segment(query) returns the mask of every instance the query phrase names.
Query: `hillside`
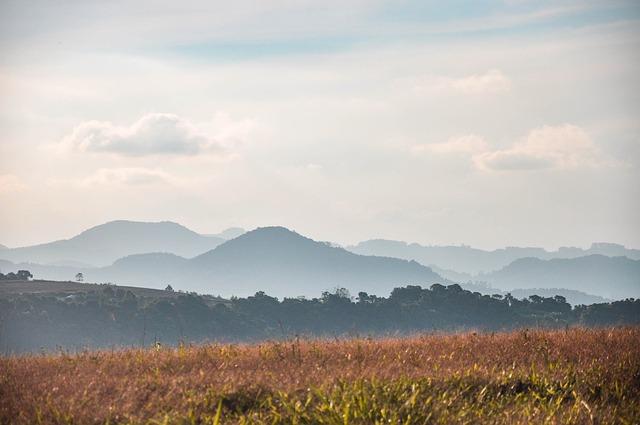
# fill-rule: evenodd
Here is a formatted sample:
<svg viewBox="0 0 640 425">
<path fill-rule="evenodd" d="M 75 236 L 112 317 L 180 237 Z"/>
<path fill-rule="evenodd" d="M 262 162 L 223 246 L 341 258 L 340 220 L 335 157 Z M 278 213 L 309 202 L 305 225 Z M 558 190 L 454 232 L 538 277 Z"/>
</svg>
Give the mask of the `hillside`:
<svg viewBox="0 0 640 425">
<path fill-rule="evenodd" d="M 391 258 L 362 256 L 302 236 L 283 227 L 265 227 L 248 232 L 190 260 L 168 254 L 151 254 L 130 256 L 117 261 L 111 266 L 85 271 L 85 278 L 92 281 L 108 281 L 125 284 L 163 288 L 168 284 L 180 289 L 224 296 L 249 296 L 261 290 L 280 298 L 301 296 L 319 297 L 322 292 L 337 287 L 345 287 L 355 296 L 359 291 L 389 293 L 394 287 L 410 284 L 429 286 L 434 283 L 452 284 L 452 282 L 439 276 L 430 269 L 415 262 Z"/>
<path fill-rule="evenodd" d="M 68 281 L 56 281 L 34 280 L 32 281 L 0 281 L 0 295 L 18 294 L 29 295 L 50 295 L 63 294 L 68 295 L 81 294 L 85 296 L 89 294 L 98 296 L 104 293 L 107 288 L 111 288 L 114 292 L 119 291 L 130 291 L 137 297 L 144 299 L 173 298 L 182 295 L 178 292 L 147 288 L 110 285 Z"/>
<path fill-rule="evenodd" d="M 495 288 L 506 290 L 517 288 L 563 288 L 577 290 L 611 299 L 640 298 L 640 261 L 622 257 L 609 257 L 595 254 L 588 256 L 570 259 L 559 259 L 543 260 L 535 258 L 525 258 L 517 260 L 498 271 L 482 276 L 482 279 L 488 282 Z"/>
<path fill-rule="evenodd" d="M 589 249 L 563 247 L 556 251 L 550 252 L 540 248 L 509 247 L 492 251 L 487 251 L 465 246 L 425 246 L 414 243 L 410 244 L 405 242 L 378 239 L 362 242 L 357 245 L 346 247 L 349 251 L 363 255 L 379 255 L 418 261 L 422 264 L 435 267 L 453 272 L 469 274 L 488 273 L 498 270 L 521 258 L 531 257 L 548 260 L 555 258 L 575 258 L 597 254 L 610 257 L 625 256 L 634 260 L 640 260 L 640 250 L 634 249 L 628 249 L 621 245 L 606 243 L 593 243 Z"/>
<path fill-rule="evenodd" d="M 392 258 L 357 255 L 343 249 L 321 242 L 317 242 L 282 227 L 265 227 L 249 232 L 189 261 L 185 269 L 185 275 L 178 282 L 199 282 L 201 290 L 223 295 L 250 295 L 260 290 L 279 297 L 292 297 L 299 296 L 318 297 L 322 292 L 339 286 L 347 288 L 354 295 L 361 291 L 383 293 L 390 292 L 394 287 L 412 284 L 428 286 L 434 283 L 453 284 L 428 268 L 415 262 Z"/>
<path fill-rule="evenodd" d="M 184 257 L 190 258 L 214 248 L 225 240 L 221 238 L 202 236 L 177 223 L 169 222 L 150 223 L 129 221 L 113 221 L 89 229 L 72 238 L 34 246 L 2 250 L 0 255 L 2 259 L 14 262 L 26 262 L 44 265 L 70 265 L 74 267 L 100 267 L 109 265 L 119 258 L 134 254 L 140 254 L 156 252 L 169 252 Z"/>
</svg>

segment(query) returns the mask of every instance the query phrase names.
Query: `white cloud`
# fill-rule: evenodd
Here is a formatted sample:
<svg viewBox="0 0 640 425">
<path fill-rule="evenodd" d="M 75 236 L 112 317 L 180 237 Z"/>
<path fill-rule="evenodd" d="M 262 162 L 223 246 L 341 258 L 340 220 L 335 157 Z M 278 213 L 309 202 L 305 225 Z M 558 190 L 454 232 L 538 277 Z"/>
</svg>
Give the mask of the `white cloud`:
<svg viewBox="0 0 640 425">
<path fill-rule="evenodd" d="M 417 145 L 411 148 L 411 153 L 419 153 L 426 152 L 440 154 L 472 153 L 484 150 L 488 146 L 481 137 L 474 134 L 467 135 L 459 136 L 449 138 L 447 141 L 439 143 Z"/>
<path fill-rule="evenodd" d="M 450 89 L 458 92 L 472 94 L 481 94 L 509 90 L 512 86 L 512 82 L 510 78 L 497 69 L 493 69 L 481 75 L 474 74 L 470 76 L 457 79 L 449 78 L 441 78 L 436 88 L 441 89 Z"/>
<path fill-rule="evenodd" d="M 230 140 L 236 142 L 237 129 L 228 118 L 223 119 L 224 128 L 220 128 L 218 132 L 222 140 L 203 132 L 198 129 L 196 125 L 173 114 L 161 113 L 152 113 L 143 116 L 136 122 L 128 127 L 117 126 L 109 122 L 89 121 L 82 123 L 75 127 L 71 134 L 67 135 L 62 141 L 64 147 L 75 151 L 99 153 L 109 153 L 135 157 L 151 155 L 191 155 L 202 154 L 225 155 L 225 142 Z M 246 134 L 246 129 L 241 129 L 240 135 Z"/>
<path fill-rule="evenodd" d="M 512 89 L 513 83 L 511 78 L 498 69 L 491 69 L 483 74 L 473 74 L 461 77 L 455 77 L 443 75 L 433 75 L 407 76 L 396 79 L 395 84 L 400 88 L 415 94 L 422 94 L 426 93 L 433 94 L 440 93 L 445 94 L 456 93 L 468 95 L 484 95 L 501 92 L 506 92 Z"/>
<path fill-rule="evenodd" d="M 603 159 L 602 154 L 585 131 L 581 128 L 570 124 L 566 124 L 558 127 L 545 126 L 532 130 L 527 137 L 516 143 L 509 149 L 481 153 L 474 156 L 474 162 L 479 169 L 487 171 L 492 170 L 531 170 L 552 168 L 559 169 L 571 169 L 583 167 L 592 167 L 605 164 L 607 160 Z"/>
</svg>

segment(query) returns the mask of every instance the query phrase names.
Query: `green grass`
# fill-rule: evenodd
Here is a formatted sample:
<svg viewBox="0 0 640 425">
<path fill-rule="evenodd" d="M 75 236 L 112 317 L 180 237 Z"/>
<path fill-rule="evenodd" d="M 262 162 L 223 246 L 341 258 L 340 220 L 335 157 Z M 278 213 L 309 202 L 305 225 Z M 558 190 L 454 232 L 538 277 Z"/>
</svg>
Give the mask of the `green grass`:
<svg viewBox="0 0 640 425">
<path fill-rule="evenodd" d="M 326 341 L 297 339 L 252 345 L 208 345 L 156 350 L 87 351 L 76 355 L 60 354 L 0 358 L 0 423 L 65 423 L 244 424 L 335 424 L 510 423 L 640 423 L 640 328 L 619 328 L 598 330 L 532 331 L 498 334 L 433 335 L 403 339 Z"/>
</svg>

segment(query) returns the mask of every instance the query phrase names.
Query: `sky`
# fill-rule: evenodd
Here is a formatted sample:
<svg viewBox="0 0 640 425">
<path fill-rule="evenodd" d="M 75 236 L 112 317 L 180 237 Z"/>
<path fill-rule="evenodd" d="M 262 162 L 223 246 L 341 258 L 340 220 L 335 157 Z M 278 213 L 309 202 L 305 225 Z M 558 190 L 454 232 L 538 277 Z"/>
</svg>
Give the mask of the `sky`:
<svg viewBox="0 0 640 425">
<path fill-rule="evenodd" d="M 376 237 L 432 245 L 467 245 L 488 250 L 507 246 L 588 247 L 594 242 L 610 242 L 640 249 L 640 4 L 636 1 L 552 1 L 306 0 L 172 1 L 0 0 L 0 244 L 16 247 L 70 238 L 86 229 L 113 220 L 174 221 L 200 233 L 213 234 L 233 226 L 248 229 L 279 224 L 313 239 L 348 245 Z"/>
</svg>

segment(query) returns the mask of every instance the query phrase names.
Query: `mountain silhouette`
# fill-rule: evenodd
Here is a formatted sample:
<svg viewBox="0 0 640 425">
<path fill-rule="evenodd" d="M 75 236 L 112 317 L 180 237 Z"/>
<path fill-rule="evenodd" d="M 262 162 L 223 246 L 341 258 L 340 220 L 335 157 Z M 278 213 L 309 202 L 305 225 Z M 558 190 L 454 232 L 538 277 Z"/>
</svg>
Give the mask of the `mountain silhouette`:
<svg viewBox="0 0 640 425">
<path fill-rule="evenodd" d="M 231 229 L 218 235 L 238 236 L 227 241 L 219 237 L 200 235 L 179 224 L 170 222 L 149 223 L 128 221 L 112 221 L 92 228 L 70 239 L 25 248 L 8 248 L 0 250 L 0 271 L 6 273 L 23 269 L 30 270 L 37 279 L 74 280 L 77 273 L 82 273 L 88 282 L 108 282 L 161 289 L 170 284 L 177 289 L 224 296 L 248 296 L 260 291 L 279 297 L 319 297 L 322 292 L 344 287 L 354 295 L 361 291 L 383 296 L 394 288 L 409 285 L 428 287 L 435 283 L 449 285 L 457 282 L 467 289 L 487 294 L 495 292 L 537 288 L 580 291 L 584 294 L 566 292 L 581 302 L 591 295 L 614 300 L 640 296 L 640 259 L 610 256 L 619 252 L 635 257 L 640 251 L 627 249 L 617 244 L 593 244 L 589 250 L 562 248 L 554 253 L 538 248 L 508 248 L 492 251 L 484 251 L 466 247 L 438 247 L 383 240 L 366 241 L 351 249 L 363 253 L 379 253 L 363 255 L 326 242 L 318 242 L 283 227 L 266 227 L 243 233 L 243 229 Z M 474 276 L 464 270 L 493 268 L 495 271 Z M 555 255 L 575 258 L 534 258 Z M 589 252 L 599 253 L 579 256 Z"/>
<path fill-rule="evenodd" d="M 427 287 L 435 283 L 453 284 L 423 265 L 400 259 L 358 255 L 341 248 L 307 238 L 283 227 L 264 227 L 248 232 L 188 261 L 183 267 L 184 275 L 177 281 L 192 286 L 197 284 L 200 291 L 225 296 L 234 295 L 241 296 L 252 295 L 258 291 L 263 291 L 273 296 L 284 297 L 306 296 L 317 297 L 324 291 L 340 287 L 346 288 L 354 295 L 361 291 L 377 294 L 387 294 L 395 287 L 412 284 Z"/>
<path fill-rule="evenodd" d="M 530 247 L 510 247 L 488 251 L 466 246 L 426 246 L 413 243 L 409 244 L 405 242 L 379 239 L 375 239 L 362 242 L 354 246 L 345 247 L 350 251 L 362 255 L 377 255 L 408 259 L 414 259 L 422 264 L 436 267 L 443 270 L 474 275 L 480 273 L 489 273 L 500 269 L 521 258 L 531 257 L 546 260 L 557 258 L 564 258 L 569 259 L 598 254 L 610 257 L 625 256 L 634 260 L 640 260 L 640 250 L 634 249 L 628 249 L 621 245 L 608 243 L 593 243 L 589 249 L 585 250 L 580 248 L 562 247 L 552 253 L 542 248 Z"/>
<path fill-rule="evenodd" d="M 252 295 L 259 291 L 282 298 L 299 296 L 318 297 L 325 291 L 331 291 L 337 287 L 344 287 L 354 295 L 361 291 L 373 294 L 389 294 L 393 288 L 410 284 L 428 287 L 435 283 L 447 285 L 454 283 L 436 274 L 430 269 L 415 262 L 391 258 L 358 255 L 322 242 L 318 242 L 300 235 L 283 227 L 265 227 L 248 232 L 192 259 L 186 259 L 172 254 L 162 253 L 131 255 L 114 262 L 111 266 L 83 270 L 85 281 L 106 282 L 162 289 L 168 285 L 177 290 L 192 291 L 226 297 Z"/>
<path fill-rule="evenodd" d="M 112 264 L 115 260 L 130 255 L 157 252 L 168 252 L 184 257 L 190 258 L 212 249 L 225 241 L 221 238 L 203 236 L 176 223 L 166 221 L 154 223 L 118 220 L 110 222 L 91 228 L 72 238 L 34 246 L 18 248 L 6 249 L 1 251 L 1 258 L 14 262 L 26 262 L 44 265 L 73 266 L 77 267 L 83 264 L 87 267 L 96 266 L 106 266 Z"/>
<path fill-rule="evenodd" d="M 610 257 L 597 254 L 575 258 L 543 260 L 536 258 L 525 258 L 517 260 L 500 270 L 482 277 L 495 288 L 506 290 L 517 288 L 563 288 L 576 290 L 610 299 L 640 298 L 640 260 L 633 260 L 626 257 Z"/>
</svg>

